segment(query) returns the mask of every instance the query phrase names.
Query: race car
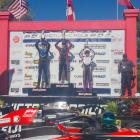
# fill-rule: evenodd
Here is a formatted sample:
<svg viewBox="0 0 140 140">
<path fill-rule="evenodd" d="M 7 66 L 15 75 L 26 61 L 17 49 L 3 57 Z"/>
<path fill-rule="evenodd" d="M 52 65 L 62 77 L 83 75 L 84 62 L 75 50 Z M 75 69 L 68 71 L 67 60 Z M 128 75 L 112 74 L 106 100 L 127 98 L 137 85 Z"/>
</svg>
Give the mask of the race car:
<svg viewBox="0 0 140 140">
<path fill-rule="evenodd" d="M 45 123 L 43 124 L 50 126 L 60 124 L 58 123 L 70 122 L 74 120 L 76 120 L 80 119 L 84 116 L 85 117 L 84 113 L 80 113 L 83 111 L 81 110 L 86 110 L 88 107 L 88 109 L 91 108 L 92 110 L 92 112 L 96 113 L 92 116 L 93 115 L 89 115 L 91 119 L 91 117 L 92 117 L 97 119 L 98 117 L 98 113 L 104 112 L 104 108 L 103 108 L 98 105 L 87 105 L 75 108 L 69 108 L 67 104 L 68 103 L 62 102 L 54 102 L 56 103 L 49 104 L 42 106 L 42 117 Z M 85 122 L 84 120 L 83 122 Z"/>
<path fill-rule="evenodd" d="M 68 128 L 64 126 L 61 123 L 59 126 L 58 124 L 58 129 L 64 132 L 65 132 L 65 134 L 61 136 L 51 139 L 52 140 L 139 140 L 140 136 L 140 131 L 135 129 L 123 128 L 121 128 L 117 130 L 112 132 L 108 132 L 94 131 L 95 132 L 91 134 L 87 134 L 81 133 L 80 135 L 81 129 L 79 128 Z"/>
<path fill-rule="evenodd" d="M 70 122 L 61 123 L 57 125 L 58 128 L 62 133 L 63 134 L 67 133 L 72 134 L 70 133 L 75 134 L 75 133 L 79 134 L 77 133 L 82 134 L 90 134 L 94 133 L 94 131 L 96 128 L 96 119 L 93 118 L 88 116 L 79 116 L 70 120 L 68 121 Z"/>
</svg>

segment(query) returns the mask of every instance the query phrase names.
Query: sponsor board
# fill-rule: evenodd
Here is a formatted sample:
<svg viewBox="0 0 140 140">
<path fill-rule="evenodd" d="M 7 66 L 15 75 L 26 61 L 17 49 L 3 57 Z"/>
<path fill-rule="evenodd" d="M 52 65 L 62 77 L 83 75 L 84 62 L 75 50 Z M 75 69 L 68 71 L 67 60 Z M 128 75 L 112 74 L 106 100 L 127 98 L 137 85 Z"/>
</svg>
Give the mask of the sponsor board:
<svg viewBox="0 0 140 140">
<path fill-rule="evenodd" d="M 68 78 L 70 82 L 75 84 L 75 89 L 83 88 L 83 79 L 84 81 L 83 74 L 84 69 L 83 67 L 83 63 L 79 55 L 79 54 L 84 47 L 87 46 L 96 53 L 94 59 L 93 57 L 93 62 L 96 63 L 96 67 L 93 69 L 92 74 L 93 82 L 92 87 L 101 89 L 108 88 L 111 90 L 111 96 L 115 95 L 114 90 L 120 87 L 120 83 L 112 84 L 112 79 L 117 76 L 120 77 L 117 71 L 118 62 L 122 59 L 122 55 L 124 51 L 124 40 L 125 34 L 124 30 L 96 30 L 90 31 L 69 31 L 65 33 L 65 38 L 69 40 L 74 46 L 74 48 L 70 49 L 69 57 L 71 57 L 69 69 L 68 67 L 69 78 Z M 10 32 L 10 68 L 14 68 L 15 72 L 12 77 L 12 80 L 15 80 L 18 75 L 18 80 L 21 80 L 19 88 L 20 94 L 23 94 L 24 88 L 35 88 L 37 84 L 38 78 L 38 71 L 39 55 L 37 49 L 35 48 L 35 44 L 38 39 L 40 39 L 41 31 L 36 32 Z M 51 45 L 49 55 L 51 54 L 54 56 L 49 61 L 48 70 L 47 72 L 49 76 L 49 84 L 59 83 L 59 52 L 55 47 L 55 43 L 62 38 L 62 31 L 45 31 L 45 36 L 48 41 Z M 14 90 L 17 86 L 11 82 L 10 87 L 9 94 L 12 95 Z M 19 52 L 15 60 L 13 56 L 15 51 Z M 19 74 L 17 72 L 19 68 L 23 71 Z M 14 95 L 19 93 L 16 89 Z M 113 66 L 113 71 L 111 70 Z"/>
</svg>

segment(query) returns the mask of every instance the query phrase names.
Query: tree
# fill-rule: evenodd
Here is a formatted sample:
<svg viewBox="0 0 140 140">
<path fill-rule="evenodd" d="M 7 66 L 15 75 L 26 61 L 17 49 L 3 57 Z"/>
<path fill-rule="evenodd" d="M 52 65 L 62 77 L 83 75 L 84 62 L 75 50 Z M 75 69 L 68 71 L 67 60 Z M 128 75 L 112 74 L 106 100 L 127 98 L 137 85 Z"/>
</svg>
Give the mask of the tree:
<svg viewBox="0 0 140 140">
<path fill-rule="evenodd" d="M 118 113 L 118 109 L 117 102 L 115 101 L 108 101 L 105 108 L 105 111 L 115 113 L 113 114 L 117 114 Z"/>
<path fill-rule="evenodd" d="M 10 5 L 14 0 L 0 0 L 0 11 L 4 11 L 7 10 Z"/>
<path fill-rule="evenodd" d="M 1 109 L 4 105 L 4 100 L 0 99 L 0 107 Z"/>
</svg>

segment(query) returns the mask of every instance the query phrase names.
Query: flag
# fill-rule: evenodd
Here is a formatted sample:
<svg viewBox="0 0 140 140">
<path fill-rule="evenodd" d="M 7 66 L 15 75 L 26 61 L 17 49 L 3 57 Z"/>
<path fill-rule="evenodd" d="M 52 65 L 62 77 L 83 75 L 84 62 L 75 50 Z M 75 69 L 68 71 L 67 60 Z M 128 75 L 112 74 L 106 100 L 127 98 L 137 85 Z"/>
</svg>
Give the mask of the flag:
<svg viewBox="0 0 140 140">
<path fill-rule="evenodd" d="M 128 9 L 135 9 L 134 5 L 132 4 L 131 0 L 119 0 L 119 4 L 126 6 L 127 6 Z"/>
<path fill-rule="evenodd" d="M 69 21 L 74 21 L 75 20 L 75 16 L 74 9 L 72 4 L 72 0 L 67 0 L 67 12 L 66 13 L 68 22 Z"/>
<path fill-rule="evenodd" d="M 14 2 L 9 6 L 8 10 L 16 19 L 20 19 L 22 16 L 26 14 L 28 10 L 27 5 L 27 1 L 25 0 L 14 0 Z"/>
</svg>

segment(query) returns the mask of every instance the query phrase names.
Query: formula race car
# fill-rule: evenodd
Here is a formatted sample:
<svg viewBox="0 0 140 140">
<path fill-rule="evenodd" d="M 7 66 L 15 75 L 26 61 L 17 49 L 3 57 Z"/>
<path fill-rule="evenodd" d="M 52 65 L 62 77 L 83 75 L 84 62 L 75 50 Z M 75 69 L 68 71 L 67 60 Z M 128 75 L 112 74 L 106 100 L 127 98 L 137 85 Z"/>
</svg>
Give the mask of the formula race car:
<svg viewBox="0 0 140 140">
<path fill-rule="evenodd" d="M 42 106 L 42 117 L 44 121 L 44 124 L 48 126 L 56 125 L 60 123 L 76 121 L 86 122 L 85 121 L 86 120 L 88 119 L 86 118 L 91 119 L 92 117 L 95 119 L 98 115 L 98 113 L 100 113 L 104 112 L 104 108 L 103 108 L 98 105 L 88 105 L 75 108 L 69 108 L 67 104 L 68 103 L 62 102 L 54 102 L 56 103 Z M 90 117 L 83 115 L 85 114 L 80 112 L 82 112 L 82 110 L 86 110 L 87 108 L 91 108 L 95 115 L 94 116 L 90 115 Z M 84 116 L 85 118 L 85 120 L 84 120 Z"/>
</svg>

